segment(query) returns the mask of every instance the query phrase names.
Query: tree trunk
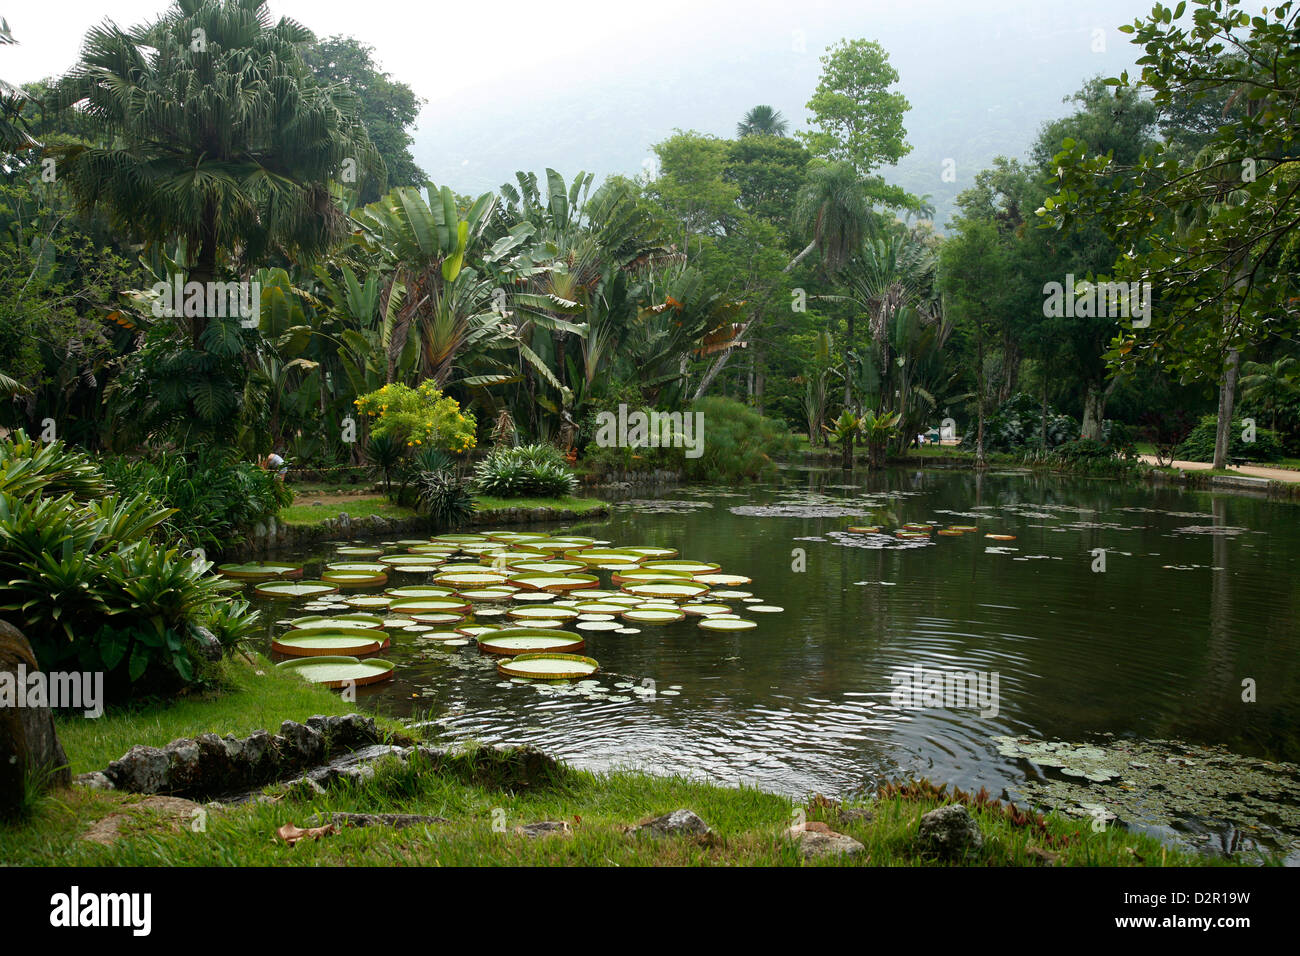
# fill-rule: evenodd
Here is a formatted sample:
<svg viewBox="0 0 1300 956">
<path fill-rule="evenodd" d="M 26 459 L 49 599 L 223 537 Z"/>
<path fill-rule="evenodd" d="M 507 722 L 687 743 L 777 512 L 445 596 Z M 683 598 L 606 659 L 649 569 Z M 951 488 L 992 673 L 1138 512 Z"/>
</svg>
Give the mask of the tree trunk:
<svg viewBox="0 0 1300 956">
<path fill-rule="evenodd" d="M 852 470 L 853 464 L 854 441 L 851 433 L 844 438 L 842 445 L 842 470 Z"/>
<path fill-rule="evenodd" d="M 1083 419 L 1080 438 L 1085 439 L 1100 440 L 1101 434 L 1101 413 L 1099 407 L 1101 400 L 1099 393 L 1094 384 L 1089 383 L 1084 400 Z"/>
<path fill-rule="evenodd" d="M 783 269 L 783 272 L 788 273 L 794 269 L 800 262 L 816 248 L 816 240 L 814 239 Z"/>
<path fill-rule="evenodd" d="M 844 397 L 844 404 L 847 409 L 852 406 L 852 389 L 853 379 L 851 363 L 851 350 L 854 337 L 855 325 L 855 315 L 851 310 L 847 320 L 847 331 L 844 348 L 844 380 L 845 384 Z"/>
<path fill-rule="evenodd" d="M 1042 451 L 1046 452 L 1048 446 L 1047 427 L 1048 411 L 1047 388 L 1047 379 L 1045 373 L 1043 379 L 1041 402 L 1041 411 L 1040 434 Z"/>
<path fill-rule="evenodd" d="M 977 325 L 977 370 L 978 394 L 977 398 L 978 414 L 976 450 L 976 469 L 982 469 L 987 467 L 986 455 L 984 445 L 985 421 L 985 412 L 987 389 L 987 376 L 985 372 L 984 353 L 984 344 L 982 332 Z"/>
<path fill-rule="evenodd" d="M 765 356 L 756 350 L 754 362 L 755 367 L 754 396 L 755 409 L 761 414 L 765 414 L 765 367 L 764 362 Z"/>
<path fill-rule="evenodd" d="M 1224 379 L 1220 388 L 1214 457 L 1212 467 L 1221 470 L 1227 466 L 1231 442 L 1231 434 L 1235 404 L 1235 394 L 1240 354 L 1237 349 L 1230 349 L 1226 360 Z"/>
<path fill-rule="evenodd" d="M 213 200 L 207 199 L 205 203 L 200 230 L 200 240 L 197 258 L 187 280 L 205 285 L 216 278 L 217 242 L 216 208 Z M 191 318 L 191 335 L 192 347 L 197 350 L 208 322 L 206 314 Z M 177 303 L 176 307 L 183 313 L 183 303 Z"/>
</svg>

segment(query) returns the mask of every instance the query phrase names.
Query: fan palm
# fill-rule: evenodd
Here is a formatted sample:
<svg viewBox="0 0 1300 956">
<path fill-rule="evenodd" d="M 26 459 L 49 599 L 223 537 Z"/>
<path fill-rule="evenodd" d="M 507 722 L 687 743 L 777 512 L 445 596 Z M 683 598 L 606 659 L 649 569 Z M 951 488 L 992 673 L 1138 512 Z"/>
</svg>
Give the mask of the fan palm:
<svg viewBox="0 0 1300 956">
<path fill-rule="evenodd" d="M 768 105 L 759 105 L 749 109 L 737 127 L 737 137 L 743 137 L 749 135 L 769 135 L 781 137 L 785 136 L 788 130 L 788 122 L 779 111 Z"/>
<path fill-rule="evenodd" d="M 155 21 L 125 31 L 109 21 L 89 30 L 78 62 L 58 86 L 56 105 L 78 108 L 99 125 L 109 146 L 65 145 L 54 150 L 60 176 L 83 206 L 105 205 L 119 223 L 148 240 L 182 240 L 189 256 L 188 279 L 200 283 L 215 280 L 223 255 L 255 264 L 272 252 L 309 258 L 322 252 L 343 234 L 347 220 L 332 198 L 327 182 L 350 160 L 365 169 L 380 162 L 361 122 L 357 98 L 342 86 L 321 87 L 301 60 L 300 49 L 315 39 L 309 30 L 287 17 L 273 22 L 264 0 L 178 0 Z M 196 347 L 208 322 L 195 316 L 189 332 Z"/>
</svg>

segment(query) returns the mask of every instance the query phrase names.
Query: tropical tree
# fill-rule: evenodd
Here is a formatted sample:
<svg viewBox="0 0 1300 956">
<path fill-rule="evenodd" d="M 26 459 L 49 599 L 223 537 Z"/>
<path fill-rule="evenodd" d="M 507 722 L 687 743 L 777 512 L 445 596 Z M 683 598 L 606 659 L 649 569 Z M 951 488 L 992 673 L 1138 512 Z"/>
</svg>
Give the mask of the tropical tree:
<svg viewBox="0 0 1300 956">
<path fill-rule="evenodd" d="M 743 137 L 753 135 L 766 135 L 784 137 L 787 133 L 789 125 L 787 121 L 780 112 L 769 105 L 758 105 L 747 111 L 741 122 L 737 124 L 737 137 Z"/>
<path fill-rule="evenodd" d="M 59 176 L 83 205 L 109 208 L 116 226 L 147 241 L 180 242 L 189 281 L 204 283 L 216 279 L 223 266 L 249 267 L 273 254 L 305 258 L 320 255 L 343 236 L 348 221 L 331 198 L 328 183 L 349 161 L 364 170 L 378 161 L 360 119 L 357 100 L 344 86 L 321 86 L 306 67 L 300 53 L 314 38 L 309 30 L 286 17 L 273 22 L 264 0 L 178 0 L 157 20 L 126 30 L 109 21 L 87 32 L 79 61 L 57 87 L 57 104 L 93 118 L 112 143 L 108 145 L 64 144 L 52 150 Z M 199 349 L 208 316 L 187 317 L 192 346 Z"/>
</svg>

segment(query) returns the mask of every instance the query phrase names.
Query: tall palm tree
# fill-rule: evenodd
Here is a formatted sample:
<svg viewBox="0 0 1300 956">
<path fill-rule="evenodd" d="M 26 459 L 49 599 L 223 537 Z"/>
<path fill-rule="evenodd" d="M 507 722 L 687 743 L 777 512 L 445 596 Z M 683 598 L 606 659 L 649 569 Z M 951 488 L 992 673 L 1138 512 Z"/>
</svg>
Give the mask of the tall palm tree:
<svg viewBox="0 0 1300 956">
<path fill-rule="evenodd" d="M 0 79 L 0 155 L 5 155 L 40 145 L 29 135 L 22 113 L 29 99 L 25 91 Z M 0 17 L 0 46 L 12 45 L 18 42 L 13 36 L 7 21 Z"/>
<path fill-rule="evenodd" d="M 82 205 L 107 207 L 119 225 L 147 240 L 184 242 L 190 281 L 207 282 L 217 278 L 223 257 L 249 267 L 273 253 L 308 259 L 324 251 L 345 232 L 347 219 L 331 197 L 328 183 L 350 160 L 363 170 L 380 162 L 361 121 L 357 98 L 343 87 L 321 87 L 301 60 L 300 49 L 315 39 L 309 30 L 287 17 L 273 22 L 264 0 L 178 0 L 157 20 L 124 31 L 110 21 L 89 30 L 78 62 L 59 85 L 55 99 L 64 109 L 75 105 L 99 125 L 109 146 L 67 145 L 54 150 L 59 175 Z M 207 324 L 206 317 L 193 317 L 189 330 L 196 349 Z"/>
<path fill-rule="evenodd" d="M 759 105 L 750 109 L 745 115 L 741 122 L 737 124 L 737 137 L 743 137 L 749 135 L 769 135 L 783 137 L 787 134 L 789 123 L 779 111 L 768 105 Z"/>
<path fill-rule="evenodd" d="M 861 244 L 872 219 L 870 202 L 863 184 L 850 164 L 840 163 L 822 167 L 812 172 L 798 195 L 791 222 L 796 230 L 811 236 L 811 241 L 784 269 L 788 273 L 815 249 L 821 251 L 824 268 L 832 276 L 851 258 Z"/>
</svg>

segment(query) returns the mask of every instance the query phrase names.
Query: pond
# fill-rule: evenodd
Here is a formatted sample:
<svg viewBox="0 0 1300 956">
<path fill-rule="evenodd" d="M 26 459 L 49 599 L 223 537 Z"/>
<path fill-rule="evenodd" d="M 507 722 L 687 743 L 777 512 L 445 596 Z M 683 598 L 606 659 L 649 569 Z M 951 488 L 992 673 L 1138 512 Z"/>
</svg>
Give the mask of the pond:
<svg viewBox="0 0 1300 956">
<path fill-rule="evenodd" d="M 359 703 L 387 715 L 435 721 L 444 738 L 533 744 L 582 768 L 630 767 L 691 775 L 791 794 L 855 795 L 902 776 L 919 776 L 1020 799 L 1056 797 L 1082 815 L 1092 802 L 1109 806 L 1123 823 L 1213 849 L 1297 848 L 1300 739 L 1300 511 L 1295 504 L 1133 483 L 1000 473 L 892 470 L 849 477 L 838 470 L 786 468 L 772 482 L 742 488 L 689 486 L 614 504 L 611 516 L 563 528 L 621 546 L 657 545 L 753 579 L 744 589 L 780 613 L 745 613 L 751 602 L 733 598 L 735 612 L 758 622 L 755 629 L 733 633 L 703 630 L 696 617 L 665 625 L 634 625 L 640 633 L 584 632 L 587 654 L 601 663 L 596 687 L 512 683 L 494 670 L 497 658 L 397 631 L 384 656 L 398 665 L 394 681 L 357 690 Z M 971 671 L 986 699 L 932 696 L 933 682 Z M 977 527 L 976 533 L 901 539 L 891 533 L 908 523 Z M 1068 741 L 1070 759 L 1035 759 L 1029 741 Z M 303 562 L 310 579 L 337 553 L 327 546 L 314 553 L 275 558 Z M 1098 748 L 1120 761 L 1099 777 L 1081 779 Z M 298 613 L 302 603 L 267 602 L 273 621 Z M 391 574 L 388 586 L 427 582 L 428 574 Z M 849 533 L 846 527 L 880 525 L 884 534 Z M 1195 789 L 1213 777 L 1218 789 Z"/>
</svg>

